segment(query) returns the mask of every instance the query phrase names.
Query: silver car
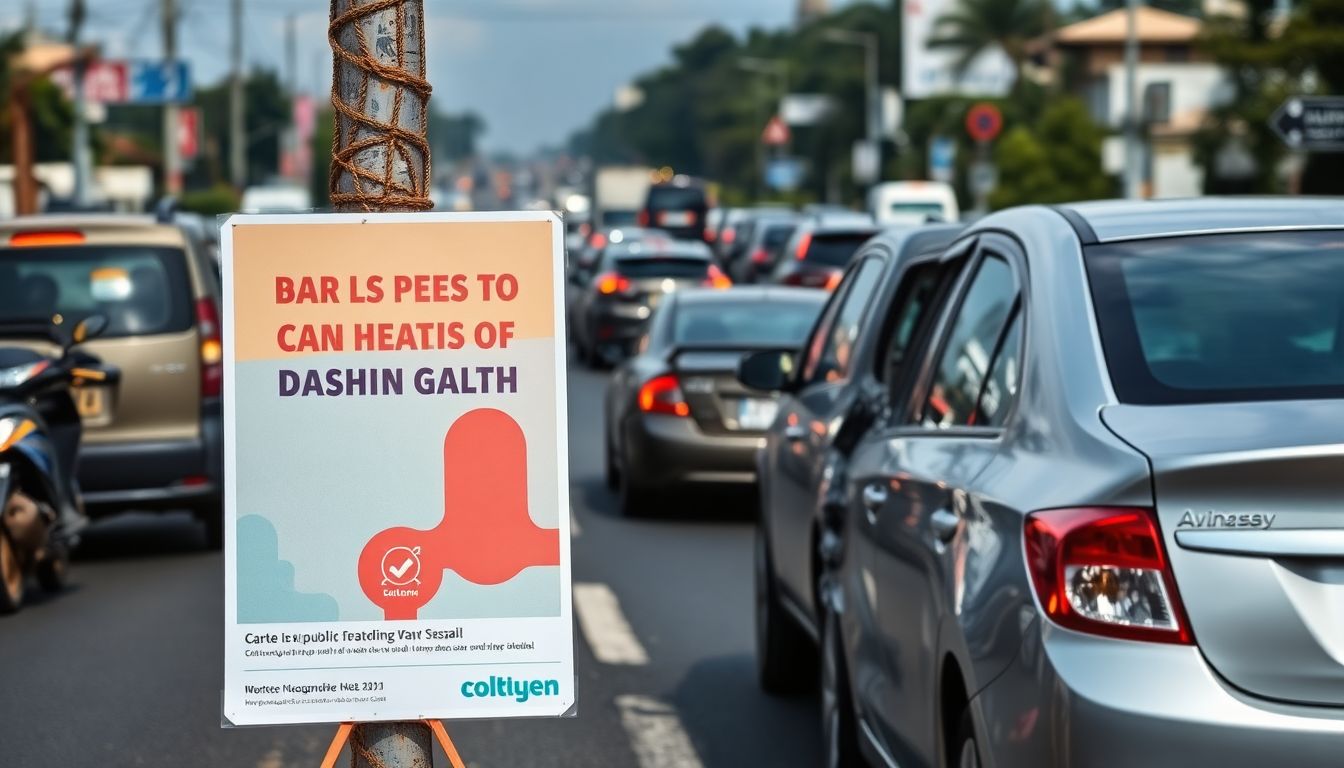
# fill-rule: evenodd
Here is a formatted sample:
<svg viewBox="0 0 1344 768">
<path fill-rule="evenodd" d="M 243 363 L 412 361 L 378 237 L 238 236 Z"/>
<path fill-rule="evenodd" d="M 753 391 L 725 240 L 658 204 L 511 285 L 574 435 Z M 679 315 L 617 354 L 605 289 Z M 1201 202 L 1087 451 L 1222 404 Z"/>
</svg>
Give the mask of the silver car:
<svg viewBox="0 0 1344 768">
<path fill-rule="evenodd" d="M 933 265 L 955 279 L 921 320 L 900 366 L 875 366 L 886 397 L 882 417 L 835 466 L 830 481 L 843 485 L 843 541 L 823 551 L 822 698 L 830 764 L 993 766 L 1344 766 L 1344 203 L 1284 199 L 1085 204 L 1009 210 L 978 222 Z M 894 339 L 886 321 L 866 330 Z"/>
</svg>

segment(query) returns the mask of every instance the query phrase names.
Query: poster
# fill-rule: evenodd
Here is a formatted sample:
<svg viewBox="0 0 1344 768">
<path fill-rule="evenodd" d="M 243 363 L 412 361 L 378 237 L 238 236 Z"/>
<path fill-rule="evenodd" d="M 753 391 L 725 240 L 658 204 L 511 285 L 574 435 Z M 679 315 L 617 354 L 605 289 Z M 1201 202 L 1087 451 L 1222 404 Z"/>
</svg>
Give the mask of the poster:
<svg viewBox="0 0 1344 768">
<path fill-rule="evenodd" d="M 939 33 L 946 34 L 947 30 L 938 30 L 938 20 L 950 13 L 957 11 L 960 0 L 903 0 L 902 37 L 903 67 L 902 96 L 908 100 L 950 95 L 992 97 L 1004 97 L 1013 85 L 1014 75 L 1011 63 L 1005 53 L 996 46 L 978 55 L 959 77 L 954 67 L 961 51 L 955 47 L 935 47 L 928 44 Z"/>
<path fill-rule="evenodd" d="M 232 217 L 223 227 L 226 519 L 224 721 L 236 725 L 446 718 L 561 716 L 575 705 L 571 601 L 561 224 L 551 213 L 359 214 Z"/>
</svg>

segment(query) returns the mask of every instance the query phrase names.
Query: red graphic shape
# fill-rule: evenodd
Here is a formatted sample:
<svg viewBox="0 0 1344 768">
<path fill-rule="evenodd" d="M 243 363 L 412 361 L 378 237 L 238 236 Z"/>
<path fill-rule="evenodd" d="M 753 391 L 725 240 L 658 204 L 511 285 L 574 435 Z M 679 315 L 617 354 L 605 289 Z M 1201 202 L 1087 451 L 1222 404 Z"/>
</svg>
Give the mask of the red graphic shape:
<svg viewBox="0 0 1344 768">
<path fill-rule="evenodd" d="M 489 586 L 507 581 L 529 566 L 560 565 L 559 530 L 538 528 L 528 514 L 526 444 L 524 434 L 512 416 L 495 409 L 477 409 L 462 415 L 450 428 L 444 440 L 444 519 L 428 532 L 400 526 L 379 532 L 365 546 L 358 560 L 358 576 L 366 596 L 384 610 L 386 620 L 414 619 L 440 588 L 444 570 L 450 569 L 469 582 Z"/>
</svg>

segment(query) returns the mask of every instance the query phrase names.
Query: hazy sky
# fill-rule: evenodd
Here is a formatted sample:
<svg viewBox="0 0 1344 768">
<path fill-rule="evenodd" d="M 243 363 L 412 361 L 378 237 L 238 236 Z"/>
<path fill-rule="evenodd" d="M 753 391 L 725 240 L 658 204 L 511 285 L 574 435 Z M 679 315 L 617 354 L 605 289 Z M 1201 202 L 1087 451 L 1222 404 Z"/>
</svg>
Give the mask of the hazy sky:
<svg viewBox="0 0 1344 768">
<path fill-rule="evenodd" d="M 711 21 L 740 31 L 752 26 L 783 26 L 792 22 L 797 0 L 425 0 L 430 78 L 437 108 L 447 111 L 473 109 L 487 121 L 486 148 L 528 151 L 544 143 L 559 143 L 610 100 L 615 89 L 637 74 L 668 61 L 671 47 Z M 294 13 L 297 26 L 297 76 L 302 89 L 326 93 L 330 83 L 330 55 L 326 40 L 327 4 L 324 0 L 243 0 L 249 18 L 245 46 L 248 63 L 283 68 L 285 18 Z M 84 39 L 102 43 L 108 57 L 154 57 L 160 53 L 159 0 L 85 0 L 90 11 Z M 183 12 L 179 47 L 191 60 L 198 83 L 211 83 L 226 74 L 230 0 L 177 0 Z M 0 30 L 19 25 L 26 5 L 32 5 L 43 28 L 64 34 L 68 0 L 0 0 Z"/>
</svg>

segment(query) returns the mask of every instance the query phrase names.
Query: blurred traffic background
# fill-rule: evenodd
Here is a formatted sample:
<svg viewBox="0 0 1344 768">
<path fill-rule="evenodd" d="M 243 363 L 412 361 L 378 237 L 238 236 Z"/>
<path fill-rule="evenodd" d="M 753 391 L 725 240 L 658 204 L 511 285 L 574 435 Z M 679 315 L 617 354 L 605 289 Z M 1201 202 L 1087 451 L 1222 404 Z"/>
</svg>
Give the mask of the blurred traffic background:
<svg viewBox="0 0 1344 768">
<path fill-rule="evenodd" d="M 835 542 L 807 525 L 833 489 L 831 460 L 859 437 L 824 426 L 858 409 L 856 435 L 873 424 L 856 371 L 885 346 L 920 340 L 971 250 L 960 228 L 1004 208 L 1107 198 L 1162 199 L 1208 195 L 1330 195 L 1344 192 L 1344 75 L 1344 3 L 1339 0 L 734 0 L 625 0 L 425 0 L 434 206 L 441 211 L 558 210 L 565 216 L 573 545 L 580 707 L 578 721 L 453 724 L 454 737 L 471 765 L 699 766 L 852 765 L 855 726 L 836 711 L 836 685 L 819 562 L 836 555 Z M 329 728 L 219 729 L 222 635 L 219 215 L 327 211 L 332 135 L 327 5 L 291 0 L 7 0 L 0 14 L 0 323 L 100 314 L 86 346 L 115 376 L 76 387 L 67 427 L 83 433 L 69 507 L 90 514 L 68 573 L 55 560 L 6 555 L 0 608 L 23 610 L 0 619 L 0 729 L 7 765 L 313 765 L 326 747 Z M 1017 387 L 1005 302 L 1000 332 L 957 363 L 974 380 L 969 405 L 1004 419 Z M 43 368 L 31 350 L 4 359 L 0 390 L 19 388 Z M 969 404 L 939 393 L 927 424 L 957 427 Z M 1251 211 L 1274 226 L 1331 213 L 1320 205 Z M 773 512 L 799 529 L 764 545 L 756 522 Z M 908 285 L 897 266 L 949 249 L 945 257 Z M 780 378 L 782 366 L 817 388 L 801 394 Z M 1188 226 L 1217 211 L 1208 206 L 1177 210 Z M 779 480 L 774 496 L 757 492 L 760 471 Z M 908 310 L 899 334 L 878 321 Z M 64 525 L 65 510 L 28 509 Z M 1008 372 L 986 368 L 1007 350 Z M 760 464 L 768 434 L 779 449 Z M 63 329 L 52 339 L 83 348 Z"/>
</svg>

